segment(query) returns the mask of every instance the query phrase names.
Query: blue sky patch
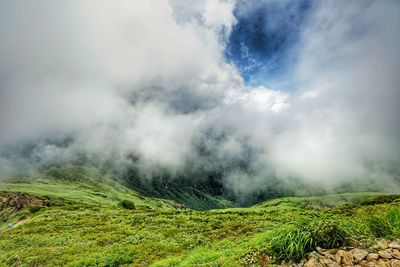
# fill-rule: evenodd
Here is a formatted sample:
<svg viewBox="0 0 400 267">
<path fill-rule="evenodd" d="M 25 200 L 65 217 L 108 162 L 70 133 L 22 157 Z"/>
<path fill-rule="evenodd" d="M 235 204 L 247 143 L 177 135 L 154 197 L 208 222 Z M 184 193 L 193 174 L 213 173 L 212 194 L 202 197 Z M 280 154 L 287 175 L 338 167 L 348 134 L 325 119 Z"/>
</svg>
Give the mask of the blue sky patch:
<svg viewBox="0 0 400 267">
<path fill-rule="evenodd" d="M 310 0 L 286 1 L 281 0 L 257 1 L 239 1 L 234 12 L 237 22 L 233 28 L 226 47 L 226 55 L 228 59 L 236 65 L 247 84 L 254 86 L 262 85 L 273 88 L 285 90 L 292 90 L 295 86 L 290 78 L 291 67 L 296 59 L 296 49 L 302 28 L 306 21 L 312 9 L 312 3 Z"/>
</svg>

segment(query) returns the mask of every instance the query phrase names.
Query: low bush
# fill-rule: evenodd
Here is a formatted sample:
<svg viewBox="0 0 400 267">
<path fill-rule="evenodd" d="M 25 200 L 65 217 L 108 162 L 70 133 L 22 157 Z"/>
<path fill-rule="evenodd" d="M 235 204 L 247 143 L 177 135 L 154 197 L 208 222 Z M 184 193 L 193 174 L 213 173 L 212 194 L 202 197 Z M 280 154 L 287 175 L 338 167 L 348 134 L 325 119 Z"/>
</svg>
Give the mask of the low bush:
<svg viewBox="0 0 400 267">
<path fill-rule="evenodd" d="M 134 202 L 127 200 L 123 200 L 118 204 L 123 208 L 132 210 L 136 209 Z"/>
</svg>

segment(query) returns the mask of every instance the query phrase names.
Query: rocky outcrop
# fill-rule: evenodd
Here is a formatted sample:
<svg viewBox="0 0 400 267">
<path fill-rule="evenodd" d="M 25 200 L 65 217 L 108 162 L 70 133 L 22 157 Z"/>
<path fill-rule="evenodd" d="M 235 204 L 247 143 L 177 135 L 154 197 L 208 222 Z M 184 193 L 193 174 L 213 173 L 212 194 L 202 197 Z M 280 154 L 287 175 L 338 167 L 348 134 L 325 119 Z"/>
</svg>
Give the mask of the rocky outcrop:
<svg viewBox="0 0 400 267">
<path fill-rule="evenodd" d="M 293 264 L 290 266 L 319 267 L 353 266 L 365 267 L 369 266 L 396 267 L 400 267 L 400 241 L 396 241 L 378 240 L 376 244 L 367 249 L 349 247 L 345 247 L 338 249 L 328 249 L 318 248 L 308 256 L 308 260 L 299 264 Z"/>
<path fill-rule="evenodd" d="M 48 200 L 24 193 L 16 192 L 8 192 L 0 195 L 0 219 L 4 221 L 8 220 L 12 214 L 19 211 L 24 208 L 29 207 L 39 207 L 50 206 L 52 203 Z"/>
<path fill-rule="evenodd" d="M 378 240 L 375 244 L 368 248 L 362 248 L 362 244 L 356 241 L 358 247 L 347 246 L 339 248 L 327 249 L 318 247 L 299 263 L 288 263 L 282 262 L 279 264 L 274 264 L 270 265 L 269 258 L 265 253 L 260 258 L 260 253 L 256 250 L 247 254 L 242 265 L 251 267 L 262 266 L 301 267 L 335 267 L 346 266 L 369 267 L 400 267 L 400 240 L 393 241 L 383 240 Z"/>
</svg>

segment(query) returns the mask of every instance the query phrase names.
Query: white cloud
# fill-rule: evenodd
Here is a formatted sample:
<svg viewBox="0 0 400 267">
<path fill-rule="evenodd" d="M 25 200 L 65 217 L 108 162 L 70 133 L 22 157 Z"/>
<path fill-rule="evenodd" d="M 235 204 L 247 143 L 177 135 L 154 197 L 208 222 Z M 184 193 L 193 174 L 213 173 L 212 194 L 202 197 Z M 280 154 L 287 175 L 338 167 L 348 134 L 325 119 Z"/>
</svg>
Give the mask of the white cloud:
<svg viewBox="0 0 400 267">
<path fill-rule="evenodd" d="M 44 1 L 0 2 L 0 129 L 0 151 L 4 155 L 0 161 L 2 172 L 9 172 L 16 166 L 35 166 L 55 160 L 70 160 L 82 152 L 102 164 L 109 160 L 119 167 L 135 165 L 145 177 L 162 169 L 178 176 L 187 169 L 224 170 L 224 182 L 236 192 L 251 192 L 264 186 L 272 176 L 282 179 L 294 177 L 305 181 L 333 186 L 357 178 L 371 180 L 382 176 L 389 182 L 391 167 L 400 161 L 399 122 L 399 56 L 400 38 L 396 27 L 399 23 L 399 4 L 395 2 L 336 1 L 318 5 L 303 31 L 298 61 L 293 67 L 296 80 L 304 86 L 297 92 L 289 93 L 262 87 L 247 88 L 236 70 L 224 57 L 224 40 L 235 21 L 233 14 L 234 2 L 230 1 L 77 1 L 58 2 Z M 21 146 L 27 143 L 37 145 L 30 153 L 21 152 Z"/>
</svg>

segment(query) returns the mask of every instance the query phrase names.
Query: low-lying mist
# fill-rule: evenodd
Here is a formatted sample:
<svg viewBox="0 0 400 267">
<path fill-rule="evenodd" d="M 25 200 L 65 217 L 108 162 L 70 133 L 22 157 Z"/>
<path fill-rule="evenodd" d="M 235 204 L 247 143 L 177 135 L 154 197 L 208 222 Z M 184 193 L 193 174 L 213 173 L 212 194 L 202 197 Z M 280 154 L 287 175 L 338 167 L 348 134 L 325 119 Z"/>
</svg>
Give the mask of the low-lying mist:
<svg viewBox="0 0 400 267">
<path fill-rule="evenodd" d="M 294 60 L 289 78 L 297 86 L 287 90 L 247 85 L 235 66 L 225 55 L 226 42 L 238 18 L 234 16 L 234 10 L 248 8 L 245 1 L 112 1 L 0 1 L 0 172 L 2 177 L 17 175 L 53 164 L 74 163 L 90 164 L 129 179 L 128 173 L 145 181 L 165 179 L 191 185 L 212 178 L 226 191 L 241 199 L 255 193 L 268 192 L 274 187 L 283 194 L 303 194 L 306 186 L 313 186 L 327 191 L 363 189 L 389 191 L 399 191 L 400 135 L 400 51 L 400 1 L 335 1 L 315 3 L 309 16 L 300 33 L 296 48 L 291 50 Z M 260 1 L 265 6 L 275 1 Z M 291 4 L 282 0 L 281 5 Z"/>
</svg>

